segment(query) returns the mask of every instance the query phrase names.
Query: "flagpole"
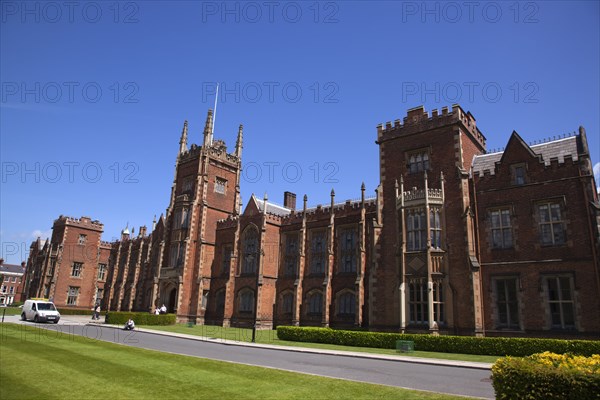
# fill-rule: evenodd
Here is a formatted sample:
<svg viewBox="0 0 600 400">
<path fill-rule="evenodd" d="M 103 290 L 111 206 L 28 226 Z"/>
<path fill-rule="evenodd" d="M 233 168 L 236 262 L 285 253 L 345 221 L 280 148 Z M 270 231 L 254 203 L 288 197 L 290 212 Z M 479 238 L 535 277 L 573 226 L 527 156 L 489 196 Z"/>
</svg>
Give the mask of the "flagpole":
<svg viewBox="0 0 600 400">
<path fill-rule="evenodd" d="M 214 107 L 213 118 L 213 122 L 211 132 L 211 139 L 210 143 L 211 145 L 213 144 L 214 126 L 216 122 L 216 116 L 217 104 L 219 87 L 219 83 L 217 83 L 216 93 Z"/>
</svg>

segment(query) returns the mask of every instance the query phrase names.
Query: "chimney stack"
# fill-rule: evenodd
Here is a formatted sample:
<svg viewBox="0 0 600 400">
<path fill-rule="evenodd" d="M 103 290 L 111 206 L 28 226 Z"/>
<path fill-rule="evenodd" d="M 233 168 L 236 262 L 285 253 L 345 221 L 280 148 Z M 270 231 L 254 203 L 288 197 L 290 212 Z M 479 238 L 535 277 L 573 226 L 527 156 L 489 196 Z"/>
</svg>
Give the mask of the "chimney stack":
<svg viewBox="0 0 600 400">
<path fill-rule="evenodd" d="M 285 190 L 284 195 L 284 207 L 289 208 L 287 209 L 295 210 L 296 208 L 296 194 Z"/>
</svg>

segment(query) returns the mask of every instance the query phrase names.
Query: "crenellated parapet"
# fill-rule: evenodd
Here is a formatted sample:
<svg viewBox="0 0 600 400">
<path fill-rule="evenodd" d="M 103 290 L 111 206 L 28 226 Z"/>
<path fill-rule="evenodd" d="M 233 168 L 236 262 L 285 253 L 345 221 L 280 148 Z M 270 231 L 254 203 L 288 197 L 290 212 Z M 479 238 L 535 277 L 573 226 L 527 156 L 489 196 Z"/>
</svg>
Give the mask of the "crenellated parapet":
<svg viewBox="0 0 600 400">
<path fill-rule="evenodd" d="M 83 216 L 81 218 L 77 218 L 66 216 L 60 215 L 59 218 L 54 221 L 54 224 L 62 224 L 70 226 L 74 226 L 83 228 L 97 230 L 103 232 L 104 226 L 101 222 L 97 220 L 93 220 L 89 217 Z"/>
<path fill-rule="evenodd" d="M 378 142 L 388 139 L 403 136 L 434 129 L 458 123 L 480 144 L 483 149 L 486 145 L 486 139 L 476 126 L 476 120 L 470 112 L 465 112 L 458 104 L 454 104 L 450 112 L 447 106 L 442 108 L 441 112 L 437 109 L 433 109 L 430 116 L 422 105 L 408 110 L 407 115 L 401 122 L 399 118 L 393 122 L 389 121 L 384 124 L 377 125 Z"/>
<path fill-rule="evenodd" d="M 225 219 L 221 219 L 217 221 L 217 229 L 222 229 L 235 228 L 239 223 L 239 215 L 230 215 Z"/>
</svg>

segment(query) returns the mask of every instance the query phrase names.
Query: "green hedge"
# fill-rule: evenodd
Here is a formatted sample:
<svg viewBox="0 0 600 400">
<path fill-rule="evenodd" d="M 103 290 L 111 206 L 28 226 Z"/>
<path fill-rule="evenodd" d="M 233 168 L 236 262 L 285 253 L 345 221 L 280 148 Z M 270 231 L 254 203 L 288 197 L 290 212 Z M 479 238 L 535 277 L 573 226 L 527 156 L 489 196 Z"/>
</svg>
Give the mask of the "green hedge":
<svg viewBox="0 0 600 400">
<path fill-rule="evenodd" d="M 107 324 L 124 325 L 130 318 L 134 321 L 136 325 L 174 325 L 176 322 L 176 314 L 163 314 L 157 315 L 144 312 L 117 312 L 109 311 L 106 315 L 105 321 Z"/>
<path fill-rule="evenodd" d="M 499 359 L 492 368 L 493 385 L 497 399 L 570 399 L 577 400 L 596 399 L 600 398 L 600 358 L 597 354 L 594 358 L 587 358 L 579 356 L 560 355 L 547 353 L 539 354 L 524 358 L 514 358 L 508 357 Z M 552 358 L 560 358 L 564 359 L 562 363 L 552 362 Z"/>
<path fill-rule="evenodd" d="M 527 338 L 515 338 L 493 337 L 454 336 L 419 334 L 402 334 L 337 330 L 326 328 L 278 326 L 277 330 L 278 338 L 282 340 L 332 344 L 350 346 L 395 349 L 396 340 L 413 340 L 415 350 L 422 351 L 500 356 L 525 356 L 546 351 L 557 353 L 568 353 L 589 356 L 593 354 L 600 354 L 600 341 Z"/>
<path fill-rule="evenodd" d="M 62 308 L 58 308 L 59 313 L 62 315 L 86 315 L 90 316 L 94 313 L 91 309 L 87 310 L 88 309 L 82 309 Z"/>
</svg>

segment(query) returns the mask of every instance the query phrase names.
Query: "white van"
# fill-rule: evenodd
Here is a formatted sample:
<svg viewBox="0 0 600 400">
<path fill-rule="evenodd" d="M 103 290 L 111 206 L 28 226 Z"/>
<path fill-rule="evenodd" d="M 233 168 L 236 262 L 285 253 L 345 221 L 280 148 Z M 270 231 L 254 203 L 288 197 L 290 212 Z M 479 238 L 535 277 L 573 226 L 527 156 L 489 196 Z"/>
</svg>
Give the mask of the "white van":
<svg viewBox="0 0 600 400">
<path fill-rule="evenodd" d="M 21 321 L 33 320 L 35 322 L 51 322 L 58 323 L 60 319 L 60 314 L 53 303 L 46 299 L 29 299 L 24 303 L 21 315 Z"/>
</svg>

